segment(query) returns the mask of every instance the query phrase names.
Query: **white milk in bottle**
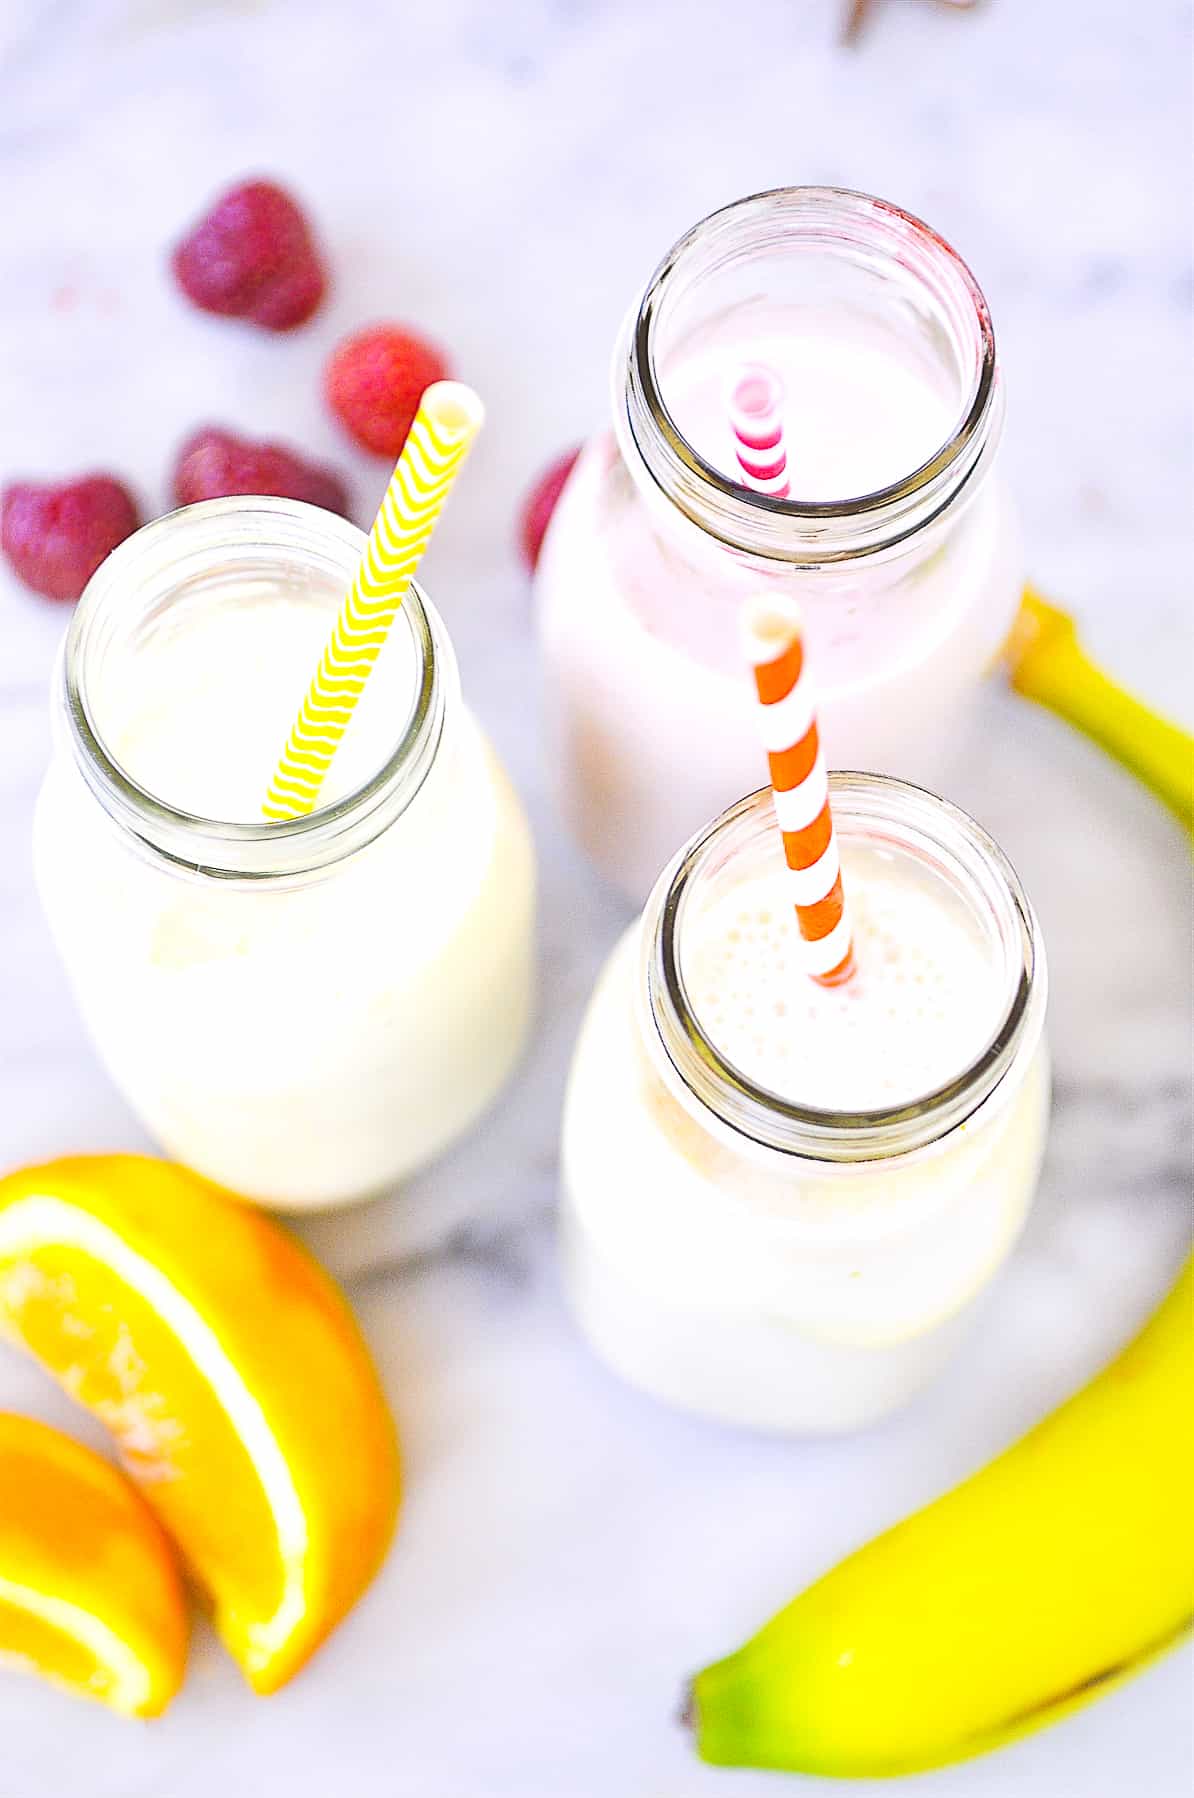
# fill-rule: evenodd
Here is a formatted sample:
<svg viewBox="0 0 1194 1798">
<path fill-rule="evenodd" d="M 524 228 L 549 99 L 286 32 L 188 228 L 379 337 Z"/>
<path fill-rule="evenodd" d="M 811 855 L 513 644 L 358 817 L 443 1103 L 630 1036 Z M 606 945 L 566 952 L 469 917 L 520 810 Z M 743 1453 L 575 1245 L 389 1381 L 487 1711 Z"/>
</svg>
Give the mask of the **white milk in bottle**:
<svg viewBox="0 0 1194 1798">
<path fill-rule="evenodd" d="M 337 753 L 314 814 L 277 824 L 262 820 L 262 803 L 289 729 L 364 548 L 365 537 L 345 520 L 294 501 L 252 498 L 206 502 L 158 520 L 121 545 L 93 577 L 71 624 L 54 692 L 56 751 L 36 810 L 35 865 L 43 904 L 83 1016 L 111 1078 L 168 1154 L 257 1202 L 289 1208 L 337 1203 L 379 1191 L 442 1151 L 493 1099 L 517 1060 L 528 1033 L 532 997 L 533 853 L 520 803 L 461 698 L 453 653 L 441 621 L 419 589 L 409 592 Z"/>
<path fill-rule="evenodd" d="M 712 215 L 672 248 L 631 313 L 613 359 L 614 430 L 590 442 L 567 484 L 546 537 L 536 579 L 539 621 L 559 803 L 572 831 L 604 873 L 640 903 L 675 843 L 756 783 L 758 763 L 749 685 L 743 681 L 736 636 L 740 597 L 772 581 L 801 601 L 830 766 L 876 769 L 939 787 L 957 750 L 973 691 L 1006 635 L 1018 606 L 1023 571 L 1015 516 L 995 466 L 1004 408 L 989 311 L 969 268 L 929 227 L 885 202 L 840 190 L 797 188 L 751 197 Z M 770 366 L 782 383 L 790 498 L 767 497 L 741 486 L 728 405 L 736 373 L 752 362 Z"/>
<path fill-rule="evenodd" d="M 876 776 L 834 775 L 830 785 L 857 972 L 844 986 L 824 987 L 807 976 L 769 790 L 743 801 L 700 834 L 668 868 L 598 981 L 574 1055 L 563 1126 L 563 1250 L 567 1286 L 578 1323 L 598 1353 L 623 1377 L 668 1402 L 727 1421 L 774 1431 L 837 1431 L 868 1423 L 903 1402 L 940 1367 L 1021 1228 L 1037 1182 L 1048 1112 L 1045 957 L 1033 911 L 997 845 L 966 815 L 919 789 Z"/>
</svg>

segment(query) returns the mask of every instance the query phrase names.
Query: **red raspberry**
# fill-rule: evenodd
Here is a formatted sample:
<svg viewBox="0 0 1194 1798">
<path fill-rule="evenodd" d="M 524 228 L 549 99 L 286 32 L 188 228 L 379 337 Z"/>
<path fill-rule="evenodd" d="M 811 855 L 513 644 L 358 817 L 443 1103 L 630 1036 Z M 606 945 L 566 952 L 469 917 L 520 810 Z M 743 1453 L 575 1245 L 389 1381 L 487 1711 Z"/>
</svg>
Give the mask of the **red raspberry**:
<svg viewBox="0 0 1194 1798">
<path fill-rule="evenodd" d="M 173 493 L 178 506 L 231 495 L 273 495 L 301 500 L 348 517 L 349 499 L 344 481 L 328 466 L 309 462 L 282 444 L 243 439 L 226 430 L 208 426 L 198 430 L 181 446 L 173 473 Z"/>
<path fill-rule="evenodd" d="M 52 600 L 77 600 L 92 575 L 113 549 L 139 527 L 138 507 L 126 486 L 111 476 L 93 475 L 68 483 L 13 483 L 0 494 L 0 545 L 14 570 L 27 585 Z"/>
<path fill-rule="evenodd" d="M 358 444 L 375 454 L 395 461 L 403 446 L 425 388 L 450 376 L 449 362 L 435 345 L 398 326 L 378 325 L 364 329 L 342 342 L 331 355 L 325 371 L 325 394 L 333 412 Z"/>
<path fill-rule="evenodd" d="M 181 288 L 198 308 L 220 315 L 246 318 L 267 329 L 285 332 L 305 322 L 317 310 L 327 286 L 324 268 L 304 215 L 292 197 L 271 181 L 250 181 L 229 189 L 174 250 L 171 264 Z"/>
<path fill-rule="evenodd" d="M 581 446 L 576 446 L 562 454 L 546 468 L 524 500 L 519 522 L 519 542 L 524 559 L 532 571 L 536 568 L 546 530 L 565 484 L 580 454 Z"/>
</svg>

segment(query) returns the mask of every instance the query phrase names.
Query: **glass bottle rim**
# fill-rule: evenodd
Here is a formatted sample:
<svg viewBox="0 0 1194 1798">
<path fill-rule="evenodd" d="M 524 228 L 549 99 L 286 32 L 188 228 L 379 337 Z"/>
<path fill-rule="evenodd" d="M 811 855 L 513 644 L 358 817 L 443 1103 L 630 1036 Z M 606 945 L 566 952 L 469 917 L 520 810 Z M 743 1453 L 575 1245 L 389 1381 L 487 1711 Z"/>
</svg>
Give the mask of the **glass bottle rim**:
<svg viewBox="0 0 1194 1798">
<path fill-rule="evenodd" d="M 271 551 L 294 566 L 315 559 L 348 588 L 366 545 L 366 535 L 347 519 L 304 502 L 265 496 L 242 496 L 200 502 L 164 515 L 141 528 L 116 548 L 93 574 L 77 606 L 63 646 L 59 679 L 73 759 L 92 795 L 142 851 L 200 876 L 255 881 L 307 874 L 329 866 L 373 841 L 410 805 L 430 770 L 443 731 L 447 690 L 457 679 L 450 644 L 424 591 L 413 581 L 400 610 L 400 623 L 410 634 L 416 670 L 412 703 L 396 743 L 379 768 L 357 788 L 304 816 L 285 820 L 220 820 L 176 807 L 138 782 L 109 747 L 88 698 L 89 659 L 102 652 L 105 632 L 128 608 L 131 588 L 149 607 L 198 574 L 236 568 L 237 558 Z"/>
<path fill-rule="evenodd" d="M 643 912 L 638 989 L 649 1051 L 671 1089 L 687 1108 L 713 1120 L 741 1142 L 803 1159 L 844 1163 L 881 1160 L 926 1148 L 964 1124 L 988 1100 L 1039 1034 L 1048 989 L 1045 955 L 1035 914 L 1013 867 L 992 837 L 965 812 L 931 792 L 887 776 L 838 771 L 828 776 L 838 834 L 860 833 L 947 864 L 952 877 L 979 897 L 997 927 L 1008 976 L 1000 1017 L 987 1041 L 951 1080 L 903 1105 L 844 1112 L 793 1102 L 750 1080 L 722 1054 L 697 1017 L 684 980 L 680 941 L 686 908 L 696 884 L 717 856 L 752 837 L 778 841 L 769 787 L 746 796 L 697 834 L 662 874 Z"/>
<path fill-rule="evenodd" d="M 628 318 L 614 356 L 615 426 L 624 453 L 640 465 L 652 486 L 691 523 L 729 548 L 778 562 L 829 563 L 890 550 L 928 526 L 969 487 L 998 444 L 1004 408 L 990 308 L 974 275 L 960 254 L 926 222 L 893 203 L 853 189 L 797 185 L 756 193 L 717 209 L 689 229 L 660 261 Z M 819 502 L 761 494 L 737 484 L 685 438 L 666 401 L 659 366 L 659 337 L 669 295 L 679 283 L 699 280 L 706 260 L 716 272 L 735 256 L 747 257 L 776 232 L 801 236 L 820 244 L 884 253 L 892 268 L 933 296 L 968 338 L 973 374 L 951 434 L 932 456 L 897 481 L 864 494 Z"/>
</svg>

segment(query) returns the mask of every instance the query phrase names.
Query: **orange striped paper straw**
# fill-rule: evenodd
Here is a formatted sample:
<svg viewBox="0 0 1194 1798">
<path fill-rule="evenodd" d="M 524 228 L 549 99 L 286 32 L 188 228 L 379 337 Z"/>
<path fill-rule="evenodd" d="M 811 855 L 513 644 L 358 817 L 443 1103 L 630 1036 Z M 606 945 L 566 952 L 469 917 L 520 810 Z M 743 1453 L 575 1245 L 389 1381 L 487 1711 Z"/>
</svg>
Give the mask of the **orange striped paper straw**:
<svg viewBox="0 0 1194 1798">
<path fill-rule="evenodd" d="M 793 600 L 767 595 L 746 604 L 743 615 L 743 639 L 756 684 L 763 742 L 767 751 L 776 817 L 780 827 L 807 972 L 823 986 L 845 984 L 856 971 L 843 892 L 839 857 L 829 800 L 828 777 L 821 751 L 804 654 L 800 611 Z"/>
</svg>

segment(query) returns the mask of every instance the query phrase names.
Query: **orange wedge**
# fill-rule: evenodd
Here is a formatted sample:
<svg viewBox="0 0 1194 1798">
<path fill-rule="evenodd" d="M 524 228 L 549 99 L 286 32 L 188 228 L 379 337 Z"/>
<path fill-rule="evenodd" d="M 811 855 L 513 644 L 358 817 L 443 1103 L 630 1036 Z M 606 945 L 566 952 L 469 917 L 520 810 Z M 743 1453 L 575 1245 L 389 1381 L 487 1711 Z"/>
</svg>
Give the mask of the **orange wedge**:
<svg viewBox="0 0 1194 1798">
<path fill-rule="evenodd" d="M 400 1476 L 393 1425 L 370 1356 L 345 1301 L 327 1276 L 285 1231 L 209 1183 L 171 1164 L 133 1155 L 63 1159 L 0 1179 L 0 1332 L 22 1346 L 111 1429 L 128 1470 L 214 1604 L 215 1626 L 255 1691 L 272 1692 L 302 1665 L 361 1594 L 385 1556 L 396 1514 Z"/>
<path fill-rule="evenodd" d="M 0 1663 L 37 1672 L 68 1690 L 98 1698 L 125 1715 L 147 1717 L 159 1714 L 178 1690 L 185 1666 L 189 1622 L 181 1580 L 170 1545 L 147 1506 L 115 1467 L 74 1440 L 31 1418 L 0 1412 Z"/>
</svg>

